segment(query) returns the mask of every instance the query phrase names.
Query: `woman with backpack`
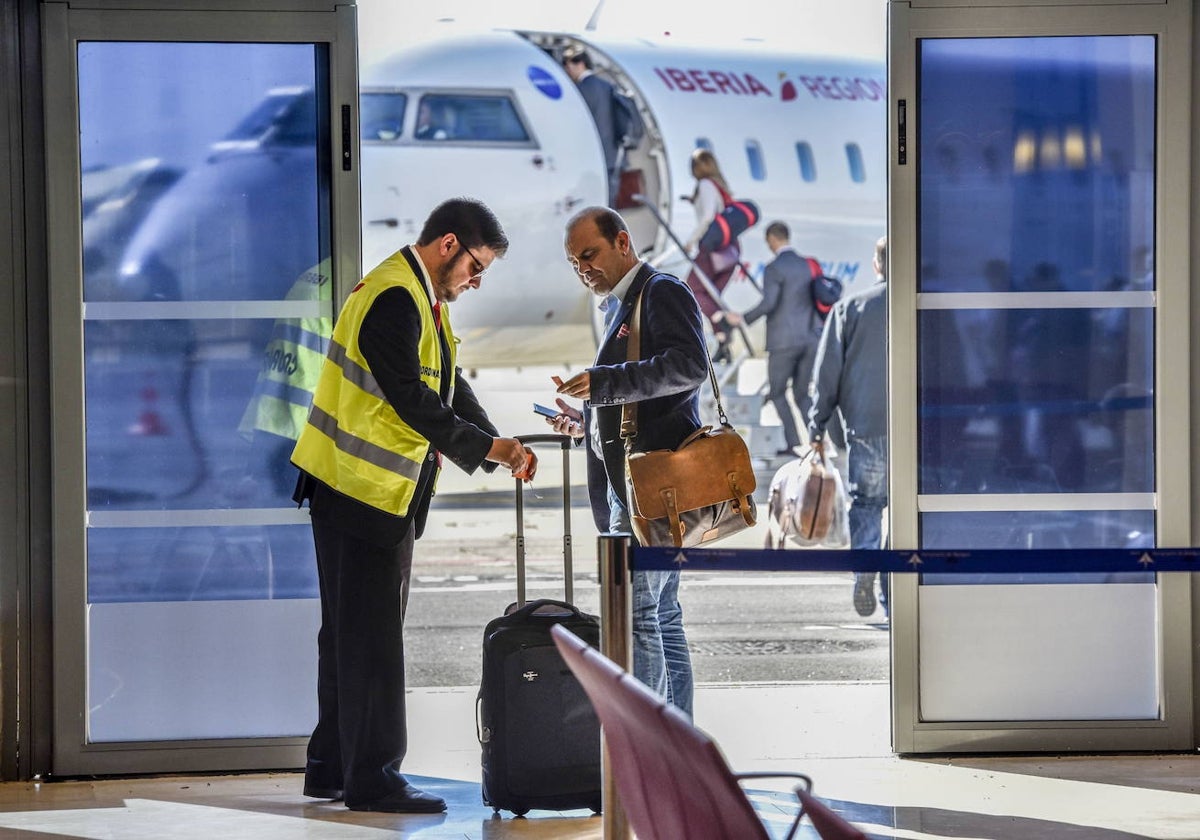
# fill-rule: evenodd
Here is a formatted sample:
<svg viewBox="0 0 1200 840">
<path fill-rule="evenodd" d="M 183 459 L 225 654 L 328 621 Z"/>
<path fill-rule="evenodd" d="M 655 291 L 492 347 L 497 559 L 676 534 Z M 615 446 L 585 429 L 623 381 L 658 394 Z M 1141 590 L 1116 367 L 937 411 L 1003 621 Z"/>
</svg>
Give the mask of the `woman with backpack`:
<svg viewBox="0 0 1200 840">
<path fill-rule="evenodd" d="M 696 215 L 696 224 L 684 247 L 696 265 L 685 278 L 702 311 L 711 324 L 718 346 L 713 355 L 713 362 L 730 361 L 729 345 L 733 328 L 726 319 L 721 305 L 710 293 L 698 275 L 697 268 L 705 275 L 718 292 L 723 291 L 740 262 L 740 247 L 735 239 L 722 249 L 709 250 L 701 246 L 701 240 L 715 217 L 729 204 L 733 202 L 732 193 L 712 152 L 700 147 L 692 152 L 691 171 L 697 183 L 690 198 Z"/>
</svg>

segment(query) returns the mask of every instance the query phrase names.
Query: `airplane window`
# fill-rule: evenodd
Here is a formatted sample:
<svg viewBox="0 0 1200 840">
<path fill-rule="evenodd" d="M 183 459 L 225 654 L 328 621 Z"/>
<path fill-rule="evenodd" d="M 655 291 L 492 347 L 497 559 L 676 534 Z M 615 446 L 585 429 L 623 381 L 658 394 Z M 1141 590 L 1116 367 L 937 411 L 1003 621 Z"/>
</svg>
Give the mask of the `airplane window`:
<svg viewBox="0 0 1200 840">
<path fill-rule="evenodd" d="M 845 148 L 850 172 L 852 180 L 857 183 L 861 183 L 865 181 L 866 177 L 863 156 L 860 146 L 856 143 L 846 143 Z"/>
<path fill-rule="evenodd" d="M 695 143 L 695 147 L 699 149 L 704 149 L 708 151 L 713 151 L 713 143 L 707 138 L 701 137 L 696 139 Z"/>
<path fill-rule="evenodd" d="M 360 96 L 361 139 L 365 141 L 389 141 L 398 139 L 402 131 L 407 99 L 407 94 L 390 92 L 365 93 Z"/>
<path fill-rule="evenodd" d="M 765 180 L 766 175 L 765 170 L 765 163 L 759 143 L 753 140 L 746 141 L 746 152 L 751 175 L 754 180 Z"/>
<path fill-rule="evenodd" d="M 419 140 L 442 141 L 478 141 L 528 143 L 531 138 L 523 123 L 511 98 L 503 95 L 490 95 L 432 94 L 421 97 L 414 136 Z"/>
<path fill-rule="evenodd" d="M 816 176 L 816 170 L 814 157 L 810 144 L 806 142 L 797 142 L 796 149 L 799 166 L 802 179 L 807 182 L 811 182 L 815 180 Z"/>
</svg>

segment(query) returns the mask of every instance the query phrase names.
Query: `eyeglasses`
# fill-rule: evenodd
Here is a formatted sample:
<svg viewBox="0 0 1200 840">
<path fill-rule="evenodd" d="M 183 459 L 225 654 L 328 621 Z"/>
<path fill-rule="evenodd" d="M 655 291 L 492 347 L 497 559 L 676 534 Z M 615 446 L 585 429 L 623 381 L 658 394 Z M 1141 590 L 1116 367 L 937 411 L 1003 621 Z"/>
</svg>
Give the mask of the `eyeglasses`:
<svg viewBox="0 0 1200 840">
<path fill-rule="evenodd" d="M 465 251 L 471 258 L 473 262 L 474 273 L 470 275 L 470 279 L 481 279 L 488 269 L 462 240 L 456 233 L 455 233 L 460 249 Z"/>
</svg>

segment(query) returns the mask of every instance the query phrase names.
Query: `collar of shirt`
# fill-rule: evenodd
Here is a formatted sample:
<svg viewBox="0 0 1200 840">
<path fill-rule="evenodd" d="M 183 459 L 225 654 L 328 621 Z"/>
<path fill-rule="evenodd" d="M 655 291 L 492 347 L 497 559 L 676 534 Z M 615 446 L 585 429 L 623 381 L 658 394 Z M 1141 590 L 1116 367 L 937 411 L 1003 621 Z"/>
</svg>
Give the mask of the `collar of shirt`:
<svg viewBox="0 0 1200 840">
<path fill-rule="evenodd" d="M 633 280 L 643 263 L 640 259 L 623 277 L 611 291 L 609 295 L 616 298 L 618 301 L 623 302 L 626 295 L 633 282 Z M 601 300 L 600 308 L 604 311 L 606 311 L 608 296 Z"/>
<path fill-rule="evenodd" d="M 429 272 L 427 268 L 424 264 L 416 248 L 409 246 L 409 249 L 420 269 L 422 274 L 422 279 L 426 288 L 429 297 L 431 308 L 437 301 L 434 294 Z"/>
<path fill-rule="evenodd" d="M 776 257 L 788 252 L 797 253 L 794 247 L 790 245 L 784 245 L 778 249 L 775 253 Z"/>
</svg>

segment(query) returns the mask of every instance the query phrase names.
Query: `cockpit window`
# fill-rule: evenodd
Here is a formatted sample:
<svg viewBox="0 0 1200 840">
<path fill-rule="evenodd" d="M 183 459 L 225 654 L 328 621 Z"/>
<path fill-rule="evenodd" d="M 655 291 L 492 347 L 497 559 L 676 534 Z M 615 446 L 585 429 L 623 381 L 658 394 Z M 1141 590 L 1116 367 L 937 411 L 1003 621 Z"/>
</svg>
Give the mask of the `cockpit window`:
<svg viewBox="0 0 1200 840">
<path fill-rule="evenodd" d="M 363 141 L 390 141 L 398 139 L 402 132 L 405 111 L 408 98 L 406 94 L 393 92 L 365 93 L 360 96 L 360 112 L 361 136 Z"/>
<path fill-rule="evenodd" d="M 256 108 L 241 121 L 225 139 L 229 141 L 254 141 L 279 145 L 311 145 L 316 142 L 317 127 L 316 122 L 315 97 L 311 88 L 273 90 Z"/>
<path fill-rule="evenodd" d="M 530 137 L 510 96 L 506 95 L 460 94 L 439 94 L 426 94 L 421 97 L 413 135 L 417 140 L 437 142 L 454 141 L 480 141 L 510 143 L 529 143 Z"/>
</svg>

